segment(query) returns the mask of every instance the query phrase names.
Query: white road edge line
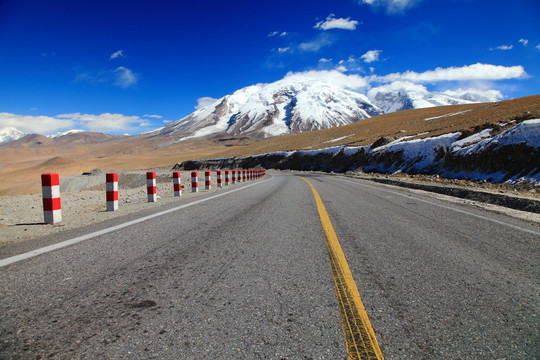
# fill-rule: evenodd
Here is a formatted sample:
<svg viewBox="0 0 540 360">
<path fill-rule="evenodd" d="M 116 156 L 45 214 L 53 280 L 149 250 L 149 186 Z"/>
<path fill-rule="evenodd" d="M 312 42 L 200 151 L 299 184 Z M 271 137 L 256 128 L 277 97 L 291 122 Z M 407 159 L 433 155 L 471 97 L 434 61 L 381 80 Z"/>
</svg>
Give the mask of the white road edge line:
<svg viewBox="0 0 540 360">
<path fill-rule="evenodd" d="M 440 204 L 426 200 L 415 197 L 416 200 L 422 202 L 449 210 L 468 215 L 488 221 L 501 225 L 509 227 L 521 231 L 540 236 L 540 232 L 533 230 L 525 229 L 521 227 L 501 221 L 476 214 L 463 210 Z M 412 195 L 405 195 L 401 193 L 394 191 L 378 187 L 372 186 L 358 182 L 351 181 L 346 179 L 342 179 L 343 181 L 377 190 L 383 191 L 389 193 L 403 197 L 408 197 Z"/>
<path fill-rule="evenodd" d="M 30 251 L 19 255 L 0 260 L 0 268 L 49 252 L 69 246 L 86 240 L 112 232 L 123 228 L 155 218 L 182 209 L 223 196 L 239 191 L 244 190 L 252 186 L 258 185 L 273 179 L 273 176 L 272 178 L 248 185 L 212 196 L 173 208 L 166 210 L 131 221 L 98 231 L 48 246 Z"/>
</svg>

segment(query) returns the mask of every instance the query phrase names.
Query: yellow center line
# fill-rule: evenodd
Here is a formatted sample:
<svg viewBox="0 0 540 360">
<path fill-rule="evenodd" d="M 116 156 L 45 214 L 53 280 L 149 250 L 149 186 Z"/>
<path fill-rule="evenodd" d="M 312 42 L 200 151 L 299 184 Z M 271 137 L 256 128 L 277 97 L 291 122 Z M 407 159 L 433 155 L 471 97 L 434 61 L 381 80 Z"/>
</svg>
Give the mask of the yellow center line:
<svg viewBox="0 0 540 360">
<path fill-rule="evenodd" d="M 317 206 L 322 227 L 325 234 L 325 241 L 329 256 L 330 266 L 334 282 L 337 300 L 340 311 L 343 331 L 349 359 L 384 359 L 380 349 L 373 329 L 360 297 L 359 292 L 335 232 L 320 196 L 312 184 L 304 178 L 300 177 L 309 185 L 313 193 Z"/>
</svg>

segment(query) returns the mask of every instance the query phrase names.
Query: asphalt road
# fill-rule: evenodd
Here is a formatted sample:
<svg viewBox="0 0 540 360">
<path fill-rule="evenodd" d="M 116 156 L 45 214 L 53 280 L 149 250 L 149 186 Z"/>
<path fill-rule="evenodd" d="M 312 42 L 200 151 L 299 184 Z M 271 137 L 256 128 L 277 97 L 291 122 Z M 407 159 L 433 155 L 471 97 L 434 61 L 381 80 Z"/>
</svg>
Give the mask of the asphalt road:
<svg viewBox="0 0 540 360">
<path fill-rule="evenodd" d="M 271 177 L 251 183 L 238 191 L 221 190 L 222 196 L 188 206 L 47 253 L 0 268 L 0 358 L 25 358 L 235 359 L 257 358 L 280 359 L 347 359 L 337 300 L 319 215 L 311 189 L 300 177 L 285 173 L 274 173 Z M 302 174 L 319 192 L 347 260 L 385 359 L 430 359 L 539 358 L 540 337 L 539 324 L 540 308 L 540 226 L 477 208 L 447 202 L 402 189 L 334 176 Z M 90 233 L 137 218 L 132 216 L 34 242 L 41 246 Z M 156 207 L 156 213 L 167 209 Z"/>
</svg>

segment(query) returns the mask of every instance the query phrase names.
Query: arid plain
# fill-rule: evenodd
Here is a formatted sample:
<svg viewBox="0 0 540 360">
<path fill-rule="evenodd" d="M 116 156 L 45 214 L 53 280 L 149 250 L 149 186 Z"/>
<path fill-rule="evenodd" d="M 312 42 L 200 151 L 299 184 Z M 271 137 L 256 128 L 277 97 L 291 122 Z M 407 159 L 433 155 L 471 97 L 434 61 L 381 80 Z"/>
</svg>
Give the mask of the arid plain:
<svg viewBox="0 0 540 360">
<path fill-rule="evenodd" d="M 35 194 L 41 192 L 40 173 L 57 172 L 61 176 L 79 175 L 97 169 L 104 171 L 140 170 L 171 167 L 185 160 L 230 157 L 239 157 L 286 150 L 315 149 L 339 145 L 357 146 L 370 145 L 382 137 L 394 139 L 407 136 L 411 139 L 429 137 L 457 131 L 472 133 L 491 126 L 529 119 L 540 118 L 540 95 L 527 97 L 494 103 L 449 106 L 396 112 L 368 119 L 346 126 L 307 133 L 264 139 L 242 137 L 238 138 L 219 137 L 181 141 L 175 138 L 157 137 L 150 134 L 134 136 L 114 136 L 95 133 L 79 133 L 52 139 L 39 135 L 31 135 L 17 141 L 0 146 L 0 195 L 11 195 Z"/>
</svg>

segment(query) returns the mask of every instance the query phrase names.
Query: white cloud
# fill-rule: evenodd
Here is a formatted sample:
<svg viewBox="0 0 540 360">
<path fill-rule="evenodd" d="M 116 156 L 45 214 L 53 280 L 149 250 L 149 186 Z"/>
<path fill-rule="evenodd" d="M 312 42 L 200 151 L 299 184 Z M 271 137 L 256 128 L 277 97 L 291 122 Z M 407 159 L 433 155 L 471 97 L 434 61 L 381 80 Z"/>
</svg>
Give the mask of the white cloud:
<svg viewBox="0 0 540 360">
<path fill-rule="evenodd" d="M 367 94 L 368 98 L 373 99 L 377 94 L 379 92 L 385 93 L 386 92 L 393 92 L 402 90 L 422 92 L 427 92 L 427 88 L 425 86 L 405 81 L 394 81 L 394 82 L 373 88 L 369 90 Z"/>
<path fill-rule="evenodd" d="M 313 40 L 306 42 L 301 43 L 298 45 L 298 49 L 302 51 L 309 52 L 318 52 L 321 48 L 332 45 L 334 43 L 334 39 L 331 37 L 323 33 L 313 39 Z"/>
<path fill-rule="evenodd" d="M 142 116 L 144 117 L 151 118 L 160 119 L 164 116 L 158 115 L 154 115 L 146 114 Z"/>
<path fill-rule="evenodd" d="M 497 50 L 505 51 L 513 49 L 513 45 L 501 45 L 495 48 L 490 48 L 490 51 Z"/>
<path fill-rule="evenodd" d="M 359 4 L 366 4 L 371 6 L 372 8 L 377 9 L 382 7 L 386 10 L 387 14 L 403 14 L 407 10 L 413 7 L 418 4 L 422 0 L 359 0 Z"/>
<path fill-rule="evenodd" d="M 325 63 L 333 61 L 331 60 L 333 59 L 322 58 L 317 62 L 321 63 Z"/>
<path fill-rule="evenodd" d="M 290 47 L 285 47 L 283 48 L 278 48 L 278 52 L 280 53 L 284 53 L 290 50 Z"/>
<path fill-rule="evenodd" d="M 309 79 L 320 80 L 330 82 L 347 89 L 356 90 L 368 87 L 369 85 L 367 79 L 358 75 L 354 74 L 348 75 L 343 73 L 336 70 L 325 70 L 319 71 L 311 70 L 313 71 L 297 72 L 299 73 L 289 72 L 284 78 L 290 78 Z"/>
<path fill-rule="evenodd" d="M 266 36 L 268 37 L 272 37 L 277 36 L 284 37 L 288 35 L 288 33 L 284 31 L 283 32 L 279 31 L 274 31 L 270 33 Z"/>
<path fill-rule="evenodd" d="M 369 63 L 374 62 L 379 60 L 379 56 L 382 51 L 380 50 L 370 50 L 360 57 L 362 58 L 364 62 Z"/>
<path fill-rule="evenodd" d="M 540 50 L 540 45 L 539 43 L 536 47 L 536 49 Z"/>
<path fill-rule="evenodd" d="M 138 81 L 138 79 L 137 75 L 133 73 L 130 69 L 121 66 L 113 70 L 113 71 L 115 79 L 114 82 L 115 85 L 123 88 L 127 88 L 136 85 Z"/>
<path fill-rule="evenodd" d="M 411 71 L 407 71 L 403 73 L 395 73 L 383 76 L 372 76 L 371 80 L 377 82 L 391 82 L 400 80 L 403 81 L 408 81 L 416 83 L 431 83 L 443 81 L 463 81 L 486 80 L 500 80 L 524 78 L 527 74 L 521 65 L 508 67 L 504 66 L 478 63 L 472 65 L 468 65 L 460 67 L 439 68 L 421 73 Z"/>
<path fill-rule="evenodd" d="M 124 53 L 123 55 L 123 50 L 119 50 L 110 55 L 109 61 L 110 60 L 118 58 L 125 57 Z"/>
<path fill-rule="evenodd" d="M 138 82 L 138 75 L 131 70 L 122 66 L 113 69 L 98 71 L 86 71 L 78 73 L 75 77 L 75 81 L 82 82 L 86 82 L 96 86 L 102 84 L 111 84 L 123 88 L 127 88 L 136 85 Z"/>
<path fill-rule="evenodd" d="M 357 25 L 359 24 L 359 21 L 353 20 L 352 21 L 350 17 L 346 19 L 342 18 L 335 18 L 335 14 L 330 14 L 325 21 L 321 21 L 316 24 L 314 28 L 322 30 L 338 29 L 349 30 L 355 30 Z"/>
<path fill-rule="evenodd" d="M 14 127 L 26 133 L 36 133 L 44 135 L 49 135 L 74 129 L 81 129 L 85 131 L 93 131 L 97 132 L 122 134 L 129 131 L 140 132 L 140 128 L 151 126 L 151 122 L 147 119 L 136 116 L 128 116 L 116 113 L 103 113 L 98 115 L 92 114 L 83 114 L 75 113 L 60 114 L 56 116 L 38 116 L 22 115 L 7 113 L 0 113 L 0 128 L 7 127 Z M 145 115 L 146 118 L 162 118 L 158 115 Z"/>
<path fill-rule="evenodd" d="M 211 97 L 202 97 L 198 99 L 197 100 L 198 103 L 196 107 L 194 108 L 198 110 L 200 109 L 210 105 L 219 100 Z"/>
<path fill-rule="evenodd" d="M 90 131 L 107 132 L 113 132 L 124 131 L 143 126 L 147 126 L 147 121 L 137 116 L 128 116 L 121 114 L 107 113 L 103 113 L 99 115 L 75 113 L 71 113 L 67 114 L 61 114 L 57 116 L 57 118 L 70 120 L 76 123 L 78 127 L 84 128 Z"/>
<path fill-rule="evenodd" d="M 521 39 L 518 41 L 524 45 L 522 46 L 527 46 L 529 41 L 526 39 Z"/>
<path fill-rule="evenodd" d="M 33 116 L 13 114 L 3 112 L 5 113 L 0 113 L 0 128 L 9 127 L 14 127 L 25 133 L 29 133 L 50 134 L 62 129 L 73 128 L 75 123 L 70 119 L 59 119 L 54 117 L 44 116 Z"/>
<path fill-rule="evenodd" d="M 348 71 L 347 67 L 345 67 L 344 65 L 340 65 L 338 66 L 334 69 L 340 72 L 346 72 Z"/>
</svg>

